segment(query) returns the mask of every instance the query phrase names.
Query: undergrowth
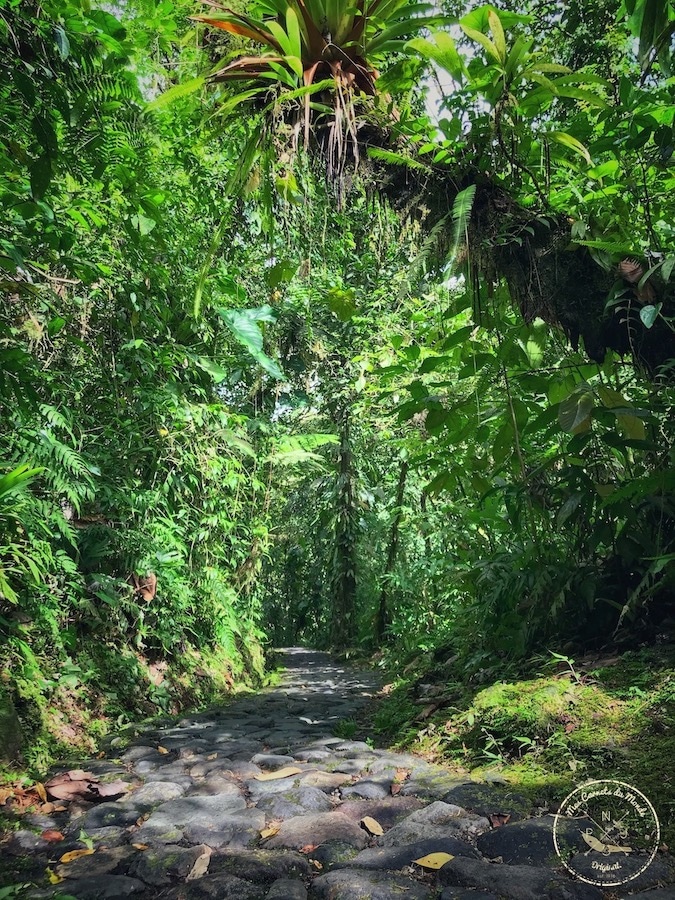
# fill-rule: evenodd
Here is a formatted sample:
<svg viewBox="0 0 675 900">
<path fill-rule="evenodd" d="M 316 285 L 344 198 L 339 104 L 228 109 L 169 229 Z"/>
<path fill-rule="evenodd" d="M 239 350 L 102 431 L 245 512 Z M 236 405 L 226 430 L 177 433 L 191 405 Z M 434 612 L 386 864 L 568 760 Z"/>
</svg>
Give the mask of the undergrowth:
<svg viewBox="0 0 675 900">
<path fill-rule="evenodd" d="M 54 760 L 97 752 L 101 739 L 135 721 L 159 715 L 172 715 L 225 700 L 234 693 L 258 687 L 275 677 L 265 675 L 262 650 L 255 664 L 246 668 L 234 662 L 223 648 L 187 648 L 179 655 L 152 661 L 138 651 L 91 640 L 83 643 L 78 655 L 65 661 L 42 659 L 29 668 L 0 671 L 0 678 L 4 683 L 1 699 L 11 702 L 20 732 L 21 749 L 15 760 L 0 765 L 0 782 L 24 777 L 41 778 Z"/>
<path fill-rule="evenodd" d="M 519 671 L 504 672 L 504 680 L 483 684 L 478 675 L 459 672 L 455 658 L 443 661 L 429 657 L 415 659 L 392 684 L 388 685 L 374 719 L 374 729 L 379 741 L 388 740 L 398 749 L 411 750 L 437 762 L 467 769 L 476 780 L 497 776 L 538 802 L 555 808 L 576 785 L 592 778 L 615 778 L 633 784 L 651 800 L 659 814 L 664 842 L 672 847 L 675 842 L 675 775 L 672 764 L 675 757 L 675 645 L 636 650 L 612 657 L 597 655 L 576 660 L 556 654 L 531 660 Z"/>
</svg>

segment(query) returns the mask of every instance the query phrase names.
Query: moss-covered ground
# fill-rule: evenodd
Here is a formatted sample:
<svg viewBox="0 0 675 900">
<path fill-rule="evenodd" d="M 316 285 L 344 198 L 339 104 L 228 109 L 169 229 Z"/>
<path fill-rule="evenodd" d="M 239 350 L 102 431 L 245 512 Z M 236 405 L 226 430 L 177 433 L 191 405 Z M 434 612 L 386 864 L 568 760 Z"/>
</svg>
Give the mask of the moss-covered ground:
<svg viewBox="0 0 675 900">
<path fill-rule="evenodd" d="M 13 670 L 0 666 L 0 687 L 11 699 L 20 727 L 21 751 L 13 761 L 0 760 L 0 784 L 29 784 L 41 779 L 54 761 L 93 755 L 111 732 L 119 735 L 136 723 L 159 716 L 173 717 L 217 703 L 226 703 L 233 695 L 257 689 L 278 679 L 273 660 L 265 673 L 263 657 L 237 666 L 221 648 L 197 650 L 189 647 L 183 654 L 156 662 L 129 648 L 112 647 L 102 642 L 89 641 L 84 646 L 64 676 L 64 665 L 51 662 L 47 657 L 37 660 L 30 670 L 18 666 Z"/>
<path fill-rule="evenodd" d="M 641 649 L 610 657 L 587 657 L 577 662 L 552 655 L 549 660 L 538 659 L 503 681 L 482 685 L 477 677 L 465 681 L 451 659 L 444 664 L 420 658 L 387 688 L 373 720 L 376 742 L 389 739 L 396 748 L 410 750 L 448 766 L 467 768 L 475 779 L 503 779 L 534 799 L 553 808 L 581 781 L 599 778 L 616 778 L 636 786 L 652 801 L 660 818 L 663 843 L 675 848 L 675 645 Z"/>
</svg>

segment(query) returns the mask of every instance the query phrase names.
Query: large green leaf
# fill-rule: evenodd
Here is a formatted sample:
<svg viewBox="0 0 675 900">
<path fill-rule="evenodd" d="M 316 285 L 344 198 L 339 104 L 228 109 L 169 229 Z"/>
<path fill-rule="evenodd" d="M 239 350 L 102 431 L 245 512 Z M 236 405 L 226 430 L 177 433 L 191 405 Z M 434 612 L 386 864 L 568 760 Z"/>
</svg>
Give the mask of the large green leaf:
<svg viewBox="0 0 675 900">
<path fill-rule="evenodd" d="M 272 376 L 280 380 L 284 379 L 284 374 L 277 362 L 272 359 L 263 352 L 263 334 L 257 322 L 274 322 L 276 318 L 274 311 L 268 304 L 263 307 L 245 310 L 219 309 L 218 312 L 221 317 L 237 340 L 246 347 L 255 360 Z"/>
<path fill-rule="evenodd" d="M 562 429 L 571 434 L 579 434 L 587 430 L 590 426 L 590 417 L 595 404 L 593 392 L 587 388 L 576 391 L 560 403 L 558 415 L 558 420 Z"/>
</svg>

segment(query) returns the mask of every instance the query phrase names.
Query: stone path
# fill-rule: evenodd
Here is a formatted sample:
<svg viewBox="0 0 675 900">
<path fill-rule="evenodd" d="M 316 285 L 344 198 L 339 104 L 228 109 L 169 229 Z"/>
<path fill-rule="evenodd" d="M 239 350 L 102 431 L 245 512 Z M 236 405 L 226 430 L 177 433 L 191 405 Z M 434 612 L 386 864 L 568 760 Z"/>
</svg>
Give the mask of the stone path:
<svg viewBox="0 0 675 900">
<path fill-rule="evenodd" d="M 172 724 L 143 729 L 126 749 L 111 748 L 106 757 L 78 764 L 108 784 L 122 778 L 134 786 L 117 799 L 96 803 L 72 800 L 60 814 L 26 817 L 35 831 L 18 831 L 0 850 L 14 855 L 22 880 L 47 885 L 46 869 L 62 882 L 32 890 L 28 897 L 89 899 L 134 897 L 161 900 L 418 900 L 612 900 L 629 895 L 628 887 L 609 891 L 570 879 L 553 852 L 551 815 L 532 816 L 527 800 L 497 785 L 476 784 L 410 755 L 394 753 L 334 735 L 340 721 L 352 719 L 377 692 L 376 676 L 343 668 L 325 654 L 290 648 L 284 652 L 285 676 L 280 686 Z M 675 900 L 670 859 L 660 854 L 644 874 L 629 884 L 647 900 Z M 438 851 L 455 857 L 436 872 L 412 861 Z M 67 863 L 58 862 L 66 852 L 81 849 L 95 850 Z M 361 822 L 368 816 L 381 826 L 382 836 L 373 835 Z M 66 836 L 55 845 L 40 836 L 51 829 Z M 256 778 L 289 769 L 287 777 Z"/>
</svg>

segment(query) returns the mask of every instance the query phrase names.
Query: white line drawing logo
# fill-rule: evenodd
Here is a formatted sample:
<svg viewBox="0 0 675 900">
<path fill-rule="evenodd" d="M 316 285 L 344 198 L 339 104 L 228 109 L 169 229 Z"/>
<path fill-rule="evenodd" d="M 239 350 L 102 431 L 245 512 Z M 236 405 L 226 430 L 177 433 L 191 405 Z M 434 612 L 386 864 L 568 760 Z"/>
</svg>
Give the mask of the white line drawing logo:
<svg viewBox="0 0 675 900">
<path fill-rule="evenodd" d="M 657 815 L 649 799 L 636 788 L 622 781 L 606 779 L 591 781 L 579 786 L 566 797 L 554 819 L 553 837 L 556 853 L 570 873 L 584 882 L 605 887 L 623 885 L 637 877 L 646 870 L 653 861 L 660 843 L 660 826 Z"/>
</svg>

